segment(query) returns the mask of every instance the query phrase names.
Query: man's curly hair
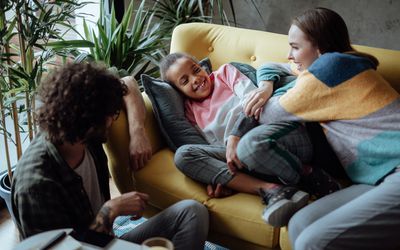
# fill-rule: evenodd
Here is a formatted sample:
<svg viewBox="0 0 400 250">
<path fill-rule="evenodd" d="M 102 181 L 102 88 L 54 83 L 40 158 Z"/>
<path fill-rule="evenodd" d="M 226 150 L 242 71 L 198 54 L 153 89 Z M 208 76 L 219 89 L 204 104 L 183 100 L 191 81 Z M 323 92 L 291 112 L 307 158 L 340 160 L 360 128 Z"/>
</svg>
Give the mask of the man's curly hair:
<svg viewBox="0 0 400 250">
<path fill-rule="evenodd" d="M 127 92 L 127 87 L 115 76 L 110 73 L 104 68 L 88 63 L 73 63 L 56 70 L 40 85 L 38 93 L 43 105 L 38 109 L 37 118 L 40 128 L 48 133 L 48 138 L 52 143 L 61 144 L 65 142 L 74 143 L 81 140 L 86 141 L 88 138 L 88 132 L 96 129 L 105 127 L 107 117 L 117 114 L 123 106 L 123 97 Z"/>
</svg>

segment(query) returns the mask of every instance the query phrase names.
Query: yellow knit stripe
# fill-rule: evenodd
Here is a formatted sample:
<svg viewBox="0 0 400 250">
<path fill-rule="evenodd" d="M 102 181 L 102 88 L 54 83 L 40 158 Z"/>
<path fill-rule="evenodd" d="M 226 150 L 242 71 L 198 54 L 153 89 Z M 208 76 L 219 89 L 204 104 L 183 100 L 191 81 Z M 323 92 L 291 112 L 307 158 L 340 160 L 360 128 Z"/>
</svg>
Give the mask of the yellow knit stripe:
<svg viewBox="0 0 400 250">
<path fill-rule="evenodd" d="M 375 71 L 371 69 L 361 73 L 333 88 L 327 86 L 307 71 L 303 72 L 298 78 L 295 86 L 280 98 L 280 104 L 286 111 L 306 120 L 323 121 L 349 119 L 357 119 L 372 113 L 382 108 L 391 103 L 396 99 L 399 98 L 399 94 Z"/>
</svg>

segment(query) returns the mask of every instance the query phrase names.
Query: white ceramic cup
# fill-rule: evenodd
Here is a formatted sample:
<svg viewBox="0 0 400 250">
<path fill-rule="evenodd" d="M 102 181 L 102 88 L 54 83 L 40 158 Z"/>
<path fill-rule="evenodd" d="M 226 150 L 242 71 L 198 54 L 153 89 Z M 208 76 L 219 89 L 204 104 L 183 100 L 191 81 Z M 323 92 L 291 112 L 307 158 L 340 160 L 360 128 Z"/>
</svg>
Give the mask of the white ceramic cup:
<svg viewBox="0 0 400 250">
<path fill-rule="evenodd" d="M 161 237 L 153 237 L 146 240 L 142 243 L 142 249 L 145 250 L 174 250 L 174 248 L 173 243 L 169 240 L 165 238 Z"/>
</svg>

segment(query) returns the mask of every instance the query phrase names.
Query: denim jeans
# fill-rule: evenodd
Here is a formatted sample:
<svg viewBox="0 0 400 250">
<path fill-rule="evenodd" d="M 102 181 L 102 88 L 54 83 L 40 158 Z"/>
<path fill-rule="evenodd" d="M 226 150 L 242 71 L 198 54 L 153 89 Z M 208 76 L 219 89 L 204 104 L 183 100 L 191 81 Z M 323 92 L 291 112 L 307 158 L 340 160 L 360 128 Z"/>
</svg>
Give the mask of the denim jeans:
<svg viewBox="0 0 400 250">
<path fill-rule="evenodd" d="M 400 249 L 400 172 L 394 172 L 386 177 L 383 182 L 376 186 L 359 184 L 360 185 L 354 185 L 324 197 L 305 207 L 294 215 L 289 222 L 289 237 L 295 250 L 328 249 L 339 249 L 343 250 L 348 249 Z"/>
</svg>

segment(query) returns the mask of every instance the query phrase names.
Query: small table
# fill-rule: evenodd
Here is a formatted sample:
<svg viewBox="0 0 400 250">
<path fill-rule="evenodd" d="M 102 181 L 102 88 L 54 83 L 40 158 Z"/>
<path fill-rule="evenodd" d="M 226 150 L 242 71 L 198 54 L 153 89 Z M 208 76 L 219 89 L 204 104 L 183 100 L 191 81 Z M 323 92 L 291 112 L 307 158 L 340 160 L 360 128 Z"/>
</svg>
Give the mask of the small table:
<svg viewBox="0 0 400 250">
<path fill-rule="evenodd" d="M 74 230 L 70 229 L 56 229 L 58 230 L 53 230 L 40 233 L 32 236 L 24 240 L 17 245 L 14 249 L 17 250 L 26 250 L 37 249 L 43 246 L 51 239 L 60 232 L 65 231 L 68 235 Z M 127 249 L 132 250 L 140 250 L 141 246 L 137 244 L 120 239 L 114 238 L 106 247 L 105 249 L 116 250 L 123 250 Z M 83 242 L 79 242 L 82 245 L 80 249 L 87 250 L 97 250 L 103 248 Z"/>
</svg>

